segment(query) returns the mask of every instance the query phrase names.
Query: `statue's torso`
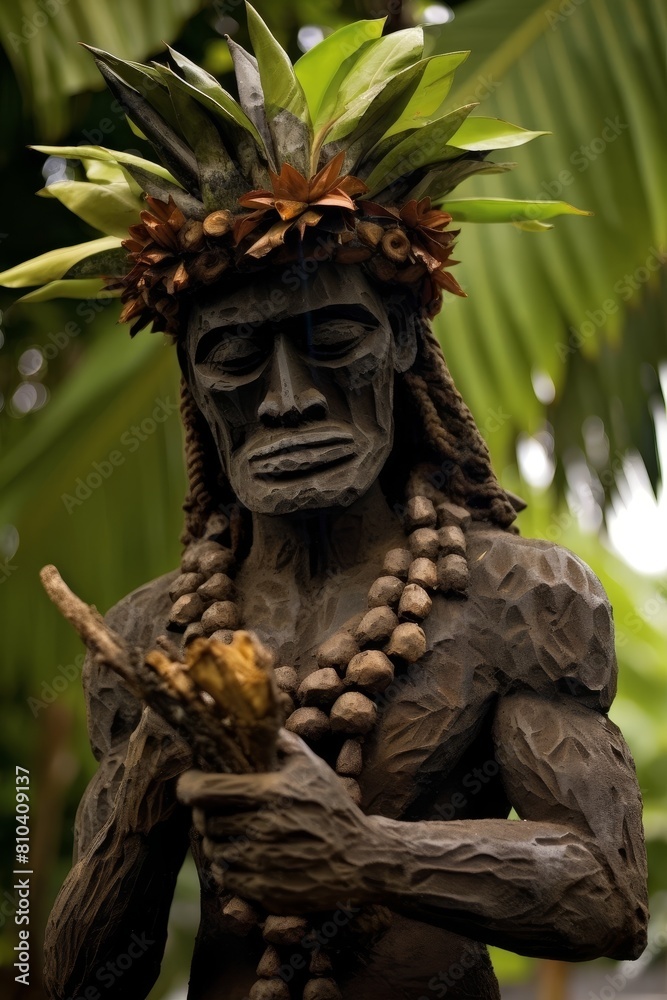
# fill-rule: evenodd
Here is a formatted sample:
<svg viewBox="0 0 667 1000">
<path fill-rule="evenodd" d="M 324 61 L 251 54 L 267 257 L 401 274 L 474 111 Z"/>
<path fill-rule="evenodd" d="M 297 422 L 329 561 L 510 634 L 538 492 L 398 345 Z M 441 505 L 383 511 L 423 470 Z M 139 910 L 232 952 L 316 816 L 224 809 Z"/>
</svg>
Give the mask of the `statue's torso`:
<svg viewBox="0 0 667 1000">
<path fill-rule="evenodd" d="M 360 783 L 366 812 L 406 820 L 507 817 L 510 807 L 503 792 L 493 752 L 490 727 L 497 698 L 519 686 L 545 693 L 583 682 L 592 707 L 606 708 L 610 699 L 608 671 L 599 666 L 609 637 L 608 610 L 600 587 L 580 561 L 561 548 L 474 526 L 467 541 L 472 584 L 468 600 L 437 596 L 425 626 L 429 652 L 394 683 L 379 703 L 378 723 L 366 742 Z M 485 948 L 453 933 L 396 915 L 389 930 L 357 961 L 348 960 L 349 975 L 340 982 L 345 1000 L 422 1000 L 443 996 L 493 998 L 499 995 Z M 364 610 L 367 590 L 379 567 L 359 567 L 339 587 L 324 587 L 307 609 L 295 607 L 293 594 L 285 591 L 262 619 L 264 585 L 245 602 L 255 617 L 245 623 L 279 648 L 279 661 L 294 664 L 302 677 L 315 667 L 316 646 Z M 221 931 L 217 893 L 195 840 L 194 850 L 205 884 L 201 931 L 193 962 L 191 1000 L 242 1000 L 251 986 L 263 943 L 242 941 Z M 572 648 L 572 630 L 562 627 L 573 614 L 577 616 L 577 648 Z"/>
</svg>

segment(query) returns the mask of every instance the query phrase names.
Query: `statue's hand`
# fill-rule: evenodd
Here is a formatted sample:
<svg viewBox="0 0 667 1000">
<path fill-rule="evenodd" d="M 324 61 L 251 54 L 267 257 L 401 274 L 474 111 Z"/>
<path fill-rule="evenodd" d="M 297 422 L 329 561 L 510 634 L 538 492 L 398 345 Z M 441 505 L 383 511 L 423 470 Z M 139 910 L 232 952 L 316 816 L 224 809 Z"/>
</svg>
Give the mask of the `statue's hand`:
<svg viewBox="0 0 667 1000">
<path fill-rule="evenodd" d="M 221 873 L 225 889 L 261 903 L 271 912 L 295 914 L 308 911 L 334 909 L 342 903 L 371 901 L 363 879 L 364 861 L 374 853 L 375 824 L 351 800 L 342 782 L 325 762 L 320 759 L 298 737 L 281 730 L 279 745 L 282 765 L 277 772 L 245 775 L 209 774 L 190 770 L 179 779 L 178 794 L 182 802 L 194 807 L 194 822 L 204 837 L 203 846 L 215 872 Z"/>
</svg>

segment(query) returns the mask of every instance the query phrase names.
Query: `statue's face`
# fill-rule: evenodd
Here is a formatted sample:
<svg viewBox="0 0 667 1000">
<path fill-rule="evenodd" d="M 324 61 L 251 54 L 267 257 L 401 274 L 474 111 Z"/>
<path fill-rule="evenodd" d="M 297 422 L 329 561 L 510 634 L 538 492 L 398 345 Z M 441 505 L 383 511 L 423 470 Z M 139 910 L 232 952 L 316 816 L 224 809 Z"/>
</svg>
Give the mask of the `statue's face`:
<svg viewBox="0 0 667 1000">
<path fill-rule="evenodd" d="M 356 268 L 327 266 L 295 289 L 279 279 L 257 278 L 257 283 L 233 293 L 200 299 L 191 310 L 186 340 L 187 377 L 195 399 L 210 426 L 225 471 L 239 500 L 254 513 L 279 514 L 349 505 L 366 492 L 378 476 L 393 446 L 393 372 L 407 369 L 414 359 L 414 337 L 401 337 L 398 346 L 383 301 Z"/>
</svg>

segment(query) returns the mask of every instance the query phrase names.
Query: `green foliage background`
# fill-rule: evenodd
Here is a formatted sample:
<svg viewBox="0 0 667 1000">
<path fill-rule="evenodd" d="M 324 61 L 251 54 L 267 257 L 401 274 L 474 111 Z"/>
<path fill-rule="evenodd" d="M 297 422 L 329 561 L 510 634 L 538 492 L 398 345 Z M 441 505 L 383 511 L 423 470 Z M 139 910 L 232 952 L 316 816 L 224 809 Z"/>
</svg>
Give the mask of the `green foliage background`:
<svg viewBox="0 0 667 1000">
<path fill-rule="evenodd" d="M 667 870 L 667 730 L 667 581 L 635 574 L 606 545 L 605 529 L 583 534 L 573 505 L 568 506 L 566 469 L 575 457 L 585 465 L 593 493 L 603 512 L 630 450 L 640 453 L 656 489 L 660 478 L 652 408 L 664 406 L 656 371 L 665 358 L 667 199 L 664 189 L 667 13 L 660 0 L 538 2 L 534 0 L 466 0 L 455 5 L 456 19 L 439 31 L 434 51 L 473 49 L 451 92 L 451 106 L 481 99 L 483 113 L 554 133 L 512 153 L 520 165 L 514 174 L 468 181 L 463 194 L 562 198 L 595 212 L 593 220 L 561 219 L 551 234 L 524 233 L 510 227 L 462 227 L 457 277 L 471 297 L 448 302 L 437 324 L 451 369 L 486 436 L 503 483 L 530 501 L 519 522 L 523 533 L 550 538 L 578 552 L 602 579 L 615 608 L 620 668 L 619 695 L 611 711 L 635 753 L 645 802 L 652 891 L 665 886 Z M 6 404 L 0 415 L 0 593 L 3 663 L 0 679 L 0 760 L 3 768 L 0 896 L 11 883 L 13 767 L 30 767 L 33 776 L 36 921 L 43 921 L 68 866 L 75 807 L 95 765 L 88 747 L 79 678 L 80 644 L 43 597 L 36 578 L 41 565 L 54 561 L 75 591 L 105 610 L 131 589 L 177 565 L 183 478 L 180 423 L 174 411 L 162 424 L 150 417 L 158 402 L 168 412 L 178 399 L 174 358 L 159 337 L 141 336 L 133 342 L 115 324 L 118 306 L 93 307 L 63 301 L 14 309 L 3 317 L 4 346 L 0 351 L 0 390 L 8 400 L 21 380 L 16 363 L 26 349 L 38 345 L 49 362 L 34 380 L 46 385 L 50 397 L 44 408 L 18 419 Z M 0 107 L 4 133 L 0 163 L 4 207 L 0 224 L 0 268 L 47 250 L 88 239 L 93 233 L 55 202 L 33 197 L 42 183 L 41 158 L 24 148 L 28 142 L 102 143 L 136 151 L 142 144 L 116 114 L 86 53 L 74 44 L 80 39 L 134 59 L 158 55 L 165 39 L 221 77 L 231 70 L 220 28 L 248 44 L 240 3 L 199 4 L 190 0 L 75 0 L 44 4 L 25 0 L 0 10 Z M 306 23 L 334 27 L 360 17 L 385 14 L 369 0 L 294 0 L 280 5 L 260 0 L 255 4 L 295 59 L 297 30 Z M 186 962 L 197 907 L 192 872 L 187 869 L 180 886 L 168 959 L 156 998 L 176 982 Z M 547 431 L 553 438 L 556 475 L 548 491 L 534 491 L 521 479 L 515 457 L 518 438 Z M 123 460 L 82 503 L 62 502 L 115 451 Z M 607 444 L 602 454 L 591 455 L 582 428 L 593 415 L 602 421 Z M 497 953 L 493 958 L 505 979 L 534 974 L 534 964 Z M 536 372 L 549 375 L 556 391 L 552 403 L 539 402 L 531 384 Z M 12 927 L 0 916 L 0 961 L 11 961 Z M 406 2 L 396 22 L 418 21 L 424 4 Z M 0 305 L 7 310 L 13 297 L 2 291 Z"/>
</svg>

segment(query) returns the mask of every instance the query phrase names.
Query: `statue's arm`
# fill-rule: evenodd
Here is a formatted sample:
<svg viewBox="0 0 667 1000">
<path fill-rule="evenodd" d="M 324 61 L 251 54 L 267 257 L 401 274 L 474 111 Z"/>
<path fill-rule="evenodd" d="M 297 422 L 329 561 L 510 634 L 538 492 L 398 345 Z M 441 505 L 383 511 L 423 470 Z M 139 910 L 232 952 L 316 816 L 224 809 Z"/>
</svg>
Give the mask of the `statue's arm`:
<svg viewBox="0 0 667 1000">
<path fill-rule="evenodd" d="M 51 913 L 45 940 L 45 984 L 48 997 L 54 1000 L 92 996 L 144 998 L 158 977 L 166 936 L 168 915 L 176 880 L 188 846 L 189 814 L 175 801 L 175 778 L 192 763 L 187 747 L 151 711 L 132 704 L 116 679 L 87 672 L 87 693 L 93 749 L 101 764 L 85 792 L 76 819 L 74 867 L 65 881 Z"/>
<path fill-rule="evenodd" d="M 370 892 L 395 909 L 483 941 L 523 954 L 566 960 L 586 960 L 604 955 L 620 959 L 636 958 L 645 947 L 647 918 L 646 865 L 641 820 L 641 802 L 632 759 L 618 728 L 599 712 L 580 704 L 570 695 L 548 697 L 525 691 L 501 699 L 494 724 L 495 751 L 506 793 L 522 821 L 496 819 L 443 822 L 401 822 L 375 818 L 378 840 L 372 852 L 376 861 L 368 871 Z"/>
</svg>

